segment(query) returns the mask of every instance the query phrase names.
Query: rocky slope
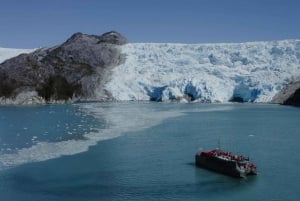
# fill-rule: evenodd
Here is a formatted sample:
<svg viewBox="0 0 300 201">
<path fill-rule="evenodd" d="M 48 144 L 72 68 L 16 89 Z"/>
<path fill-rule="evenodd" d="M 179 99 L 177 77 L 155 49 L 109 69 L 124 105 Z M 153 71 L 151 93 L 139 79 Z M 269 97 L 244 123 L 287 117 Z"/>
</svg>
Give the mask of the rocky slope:
<svg viewBox="0 0 300 201">
<path fill-rule="evenodd" d="M 67 41 L 60 45 L 50 48 L 42 48 L 28 54 L 22 54 L 16 57 L 7 60 L 0 64 L 0 97 L 2 103 L 23 104 L 27 103 L 44 102 L 63 101 L 79 99 L 83 100 L 88 99 L 94 99 L 98 100 L 110 98 L 110 94 L 103 90 L 103 85 L 109 78 L 111 69 L 125 61 L 120 49 L 120 45 L 126 44 L 127 40 L 117 32 L 109 32 L 100 36 L 77 33 L 70 37 Z"/>
<path fill-rule="evenodd" d="M 286 105 L 300 106 L 300 80 L 299 82 L 295 82 L 291 83 L 284 87 L 284 89 L 279 92 L 279 93 L 275 95 L 272 101 L 272 103 L 274 103 Z"/>
</svg>

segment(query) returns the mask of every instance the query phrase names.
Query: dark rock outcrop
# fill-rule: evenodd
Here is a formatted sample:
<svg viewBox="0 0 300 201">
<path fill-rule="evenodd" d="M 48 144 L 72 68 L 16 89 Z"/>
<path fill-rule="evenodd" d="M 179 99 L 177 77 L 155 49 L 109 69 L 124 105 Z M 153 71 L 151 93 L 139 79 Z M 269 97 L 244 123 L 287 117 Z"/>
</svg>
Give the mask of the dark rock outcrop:
<svg viewBox="0 0 300 201">
<path fill-rule="evenodd" d="M 67 41 L 60 45 L 50 48 L 45 48 L 39 49 L 32 53 L 28 54 L 23 54 L 5 61 L 0 66 L 0 98 L 8 98 L 13 99 L 20 93 L 24 91 L 36 91 L 40 97 L 43 97 L 46 101 L 65 100 L 74 98 L 83 99 L 110 99 L 109 94 L 101 88 L 109 78 L 111 69 L 125 61 L 125 57 L 121 52 L 119 46 L 127 43 L 127 40 L 120 34 L 112 31 L 99 36 L 76 33 L 70 37 Z"/>
<path fill-rule="evenodd" d="M 272 103 L 274 103 L 286 105 L 300 106 L 300 82 L 295 82 L 288 84 L 286 87 L 273 97 Z"/>
<path fill-rule="evenodd" d="M 300 106 L 300 88 L 298 88 L 292 96 L 291 96 L 286 100 L 285 100 L 283 104 L 286 105 Z"/>
</svg>

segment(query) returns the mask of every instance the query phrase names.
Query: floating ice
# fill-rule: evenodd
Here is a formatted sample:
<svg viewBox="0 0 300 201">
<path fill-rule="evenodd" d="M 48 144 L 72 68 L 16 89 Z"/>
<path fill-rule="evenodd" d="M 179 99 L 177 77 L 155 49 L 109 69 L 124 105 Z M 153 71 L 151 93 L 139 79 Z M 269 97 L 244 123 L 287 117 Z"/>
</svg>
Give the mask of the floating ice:
<svg viewBox="0 0 300 201">
<path fill-rule="evenodd" d="M 13 153 L 0 154 L 0 170 L 30 162 L 43 161 L 56 158 L 63 156 L 76 154 L 87 151 L 89 147 L 97 144 L 97 142 L 118 137 L 127 132 L 144 129 L 158 124 L 164 119 L 184 114 L 180 110 L 168 111 L 160 111 L 158 116 L 156 112 L 142 104 L 136 105 L 118 104 L 108 103 L 107 105 L 99 103 L 89 103 L 87 104 L 80 104 L 78 109 L 87 114 L 92 115 L 102 121 L 104 119 L 106 123 L 105 128 L 101 129 L 97 129 L 91 128 L 90 132 L 85 132 L 84 136 L 84 140 L 71 140 L 56 142 L 38 142 L 30 147 L 17 150 Z M 38 136 L 33 136 L 32 141 L 36 140 Z M 69 130 L 68 134 L 73 134 Z"/>
</svg>

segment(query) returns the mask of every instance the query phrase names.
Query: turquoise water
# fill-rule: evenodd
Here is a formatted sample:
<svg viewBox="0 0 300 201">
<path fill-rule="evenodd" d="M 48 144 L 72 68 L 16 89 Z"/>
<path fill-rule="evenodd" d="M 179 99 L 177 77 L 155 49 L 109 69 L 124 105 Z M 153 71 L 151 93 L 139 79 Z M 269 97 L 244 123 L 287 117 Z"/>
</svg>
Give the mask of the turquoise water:
<svg viewBox="0 0 300 201">
<path fill-rule="evenodd" d="M 287 107 L 274 105 L 218 104 L 174 104 L 152 103 L 89 103 L 83 104 L 29 107 L 0 107 L 0 198 L 5 201 L 80 200 L 212 200 L 298 200 L 299 196 L 300 176 L 299 172 L 300 158 L 298 153 L 300 134 L 300 108 Z M 194 167 L 194 155 L 196 151 L 215 148 L 220 138 L 221 148 L 249 156 L 258 166 L 259 175 L 242 179 L 236 179 Z"/>
</svg>

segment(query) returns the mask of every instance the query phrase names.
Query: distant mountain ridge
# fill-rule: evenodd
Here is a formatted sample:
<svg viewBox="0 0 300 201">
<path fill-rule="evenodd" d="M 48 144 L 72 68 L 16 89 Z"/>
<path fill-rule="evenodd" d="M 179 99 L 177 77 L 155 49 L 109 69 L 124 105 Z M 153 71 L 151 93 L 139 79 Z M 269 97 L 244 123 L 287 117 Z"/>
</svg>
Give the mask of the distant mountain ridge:
<svg viewBox="0 0 300 201">
<path fill-rule="evenodd" d="M 137 100 L 199 102 L 255 102 L 300 105 L 299 95 L 300 67 L 300 40 L 289 40 L 262 42 L 203 44 L 141 43 L 128 43 L 126 38 L 116 32 L 109 32 L 100 36 L 77 33 L 72 36 L 63 44 L 50 48 L 39 49 L 29 54 L 23 54 L 5 61 L 0 66 L 0 103 L 5 104 L 21 104 L 66 101 L 87 100 Z"/>
</svg>

